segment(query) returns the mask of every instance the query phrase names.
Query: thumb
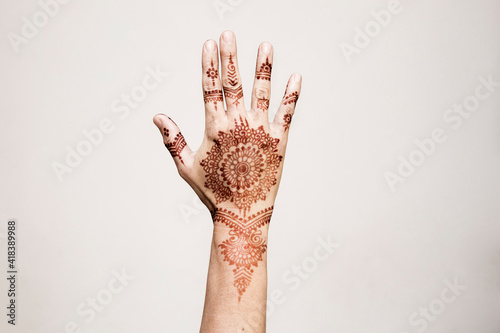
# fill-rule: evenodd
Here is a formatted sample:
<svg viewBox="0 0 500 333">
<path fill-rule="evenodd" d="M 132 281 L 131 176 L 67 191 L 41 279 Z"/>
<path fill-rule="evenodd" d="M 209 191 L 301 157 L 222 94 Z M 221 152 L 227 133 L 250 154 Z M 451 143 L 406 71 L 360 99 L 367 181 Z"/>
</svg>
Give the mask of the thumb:
<svg viewBox="0 0 500 333">
<path fill-rule="evenodd" d="M 165 146 L 169 151 L 179 171 L 183 171 L 184 167 L 190 167 L 193 162 L 193 152 L 187 144 L 180 130 L 174 121 L 165 115 L 163 114 L 157 114 L 153 119 L 154 124 L 158 127 L 163 137 L 163 141 Z"/>
</svg>

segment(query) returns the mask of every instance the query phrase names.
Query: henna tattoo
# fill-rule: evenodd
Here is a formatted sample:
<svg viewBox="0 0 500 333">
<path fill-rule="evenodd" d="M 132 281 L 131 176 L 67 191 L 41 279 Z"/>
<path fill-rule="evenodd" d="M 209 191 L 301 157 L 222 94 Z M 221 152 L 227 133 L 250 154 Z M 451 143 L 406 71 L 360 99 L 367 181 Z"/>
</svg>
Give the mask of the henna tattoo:
<svg viewBox="0 0 500 333">
<path fill-rule="evenodd" d="M 261 111 L 266 111 L 268 109 L 269 105 L 269 99 L 263 98 L 258 98 L 257 101 L 257 108 L 263 110 Z"/>
<path fill-rule="evenodd" d="M 292 104 L 296 104 L 297 101 L 299 96 L 298 97 L 298 92 L 294 92 L 286 96 L 284 96 L 283 104 L 285 105 Z"/>
<path fill-rule="evenodd" d="M 213 102 L 216 111 L 217 109 L 217 102 L 222 102 L 223 100 L 222 90 L 216 90 L 218 89 L 214 90 L 204 91 L 204 102 L 206 103 Z"/>
<path fill-rule="evenodd" d="M 235 120 L 235 128 L 227 132 L 219 131 L 218 138 L 214 139 L 214 143 L 206 158 L 201 161 L 201 165 L 206 173 L 206 180 L 204 186 L 214 192 L 216 203 L 228 201 L 235 204 L 245 216 L 251 205 L 259 200 L 265 200 L 268 192 L 277 182 L 277 172 L 283 157 L 277 154 L 277 146 L 279 139 L 271 137 L 261 126 L 256 129 L 249 127 L 248 121 L 240 117 L 240 121 Z"/>
<path fill-rule="evenodd" d="M 238 78 L 236 74 L 236 68 L 232 59 L 232 54 L 230 54 L 229 59 L 229 63 L 227 67 L 228 71 L 227 76 L 228 74 L 228 82 L 230 86 L 224 86 L 224 92 L 227 98 L 234 99 L 233 105 L 239 105 L 239 98 L 243 97 L 243 93 L 242 86 L 237 84 L 239 83 Z"/>
<path fill-rule="evenodd" d="M 239 100 L 242 96 L 243 98 L 243 92 L 242 87 L 241 85 L 236 88 L 224 87 L 224 91 L 227 98 L 234 99 L 233 105 L 237 106 L 238 104 L 239 106 Z"/>
<path fill-rule="evenodd" d="M 214 68 L 213 59 L 211 59 L 211 68 L 208 69 L 206 73 L 208 77 L 212 79 L 212 85 L 215 86 L 215 79 L 219 78 L 218 77 L 218 71 Z"/>
<path fill-rule="evenodd" d="M 290 127 L 291 122 L 292 118 L 293 115 L 289 113 L 286 113 L 283 118 L 284 124 L 283 126 L 284 128 L 285 133 Z"/>
<path fill-rule="evenodd" d="M 238 83 L 238 79 L 236 73 L 236 68 L 232 59 L 232 54 L 230 54 L 229 59 L 229 63 L 227 67 L 228 69 L 228 83 L 232 86 L 236 86 Z"/>
<path fill-rule="evenodd" d="M 261 66 L 259 70 L 256 75 L 256 78 L 259 79 L 270 81 L 272 68 L 272 64 L 270 63 L 269 62 L 267 56 L 266 58 L 266 62 L 261 64 Z"/>
<path fill-rule="evenodd" d="M 238 292 L 238 301 L 241 301 L 241 297 L 250 284 L 254 269 L 251 267 L 258 267 L 258 262 L 263 260 L 262 257 L 267 249 L 267 242 L 261 237 L 263 232 L 259 228 L 270 223 L 273 208 L 272 206 L 246 218 L 242 218 L 234 213 L 224 209 L 220 209 L 216 210 L 213 216 L 214 223 L 220 223 L 224 224 L 230 228 L 229 237 L 217 246 L 221 249 L 221 253 L 224 257 L 224 261 L 228 262 L 230 266 L 234 265 L 233 274 L 234 272 L 234 285 Z"/>
<path fill-rule="evenodd" d="M 186 145 L 186 142 L 182 134 L 179 132 L 175 137 L 173 141 L 165 144 L 166 147 L 169 151 L 172 157 L 179 157 L 179 160 L 184 164 L 183 160 L 180 154 Z M 167 131 L 167 138 L 168 136 L 168 129 Z"/>
<path fill-rule="evenodd" d="M 217 102 L 221 102 L 223 101 L 222 90 L 216 89 L 212 89 L 214 90 L 208 90 L 204 91 L 204 102 L 206 103 L 213 102 L 216 111 L 217 109 Z M 218 77 L 218 70 L 216 70 L 213 63 L 213 59 L 211 59 L 211 67 L 206 71 L 207 77 L 212 79 L 212 85 L 215 86 L 215 81 Z"/>
<path fill-rule="evenodd" d="M 169 130 L 165 128 L 163 128 L 163 135 L 166 137 L 170 136 L 169 135 Z"/>
</svg>

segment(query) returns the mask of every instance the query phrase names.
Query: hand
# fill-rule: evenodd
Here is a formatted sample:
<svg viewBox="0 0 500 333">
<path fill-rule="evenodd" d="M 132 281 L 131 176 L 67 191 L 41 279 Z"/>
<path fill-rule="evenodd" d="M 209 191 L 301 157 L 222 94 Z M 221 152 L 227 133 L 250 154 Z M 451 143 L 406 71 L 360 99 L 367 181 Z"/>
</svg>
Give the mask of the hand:
<svg viewBox="0 0 500 333">
<path fill-rule="evenodd" d="M 168 117 L 160 114 L 154 117 L 154 122 L 161 131 L 165 145 L 171 153 L 181 177 L 185 179 L 213 214 L 214 230 L 204 311 L 201 332 L 240 331 L 264 332 L 267 282 L 266 254 L 267 246 L 267 233 L 282 172 L 283 161 L 290 124 L 301 87 L 301 75 L 295 74 L 290 78 L 282 102 L 271 124 L 268 120 L 273 54 L 272 44 L 262 43 L 258 51 L 256 72 L 252 94 L 251 109 L 247 112 L 244 107 L 242 83 L 238 68 L 236 42 L 233 32 L 225 31 L 220 38 L 220 65 L 216 41 L 208 40 L 204 45 L 202 55 L 202 82 L 205 106 L 205 135 L 199 151 L 194 152 L 190 149 L 175 122 Z M 247 322 L 249 317 L 258 318 L 251 323 Z M 226 110 L 223 103 L 223 91 L 225 99 Z M 236 288 L 238 298 L 233 294 Z M 245 293 L 245 303 L 241 299 Z"/>
<path fill-rule="evenodd" d="M 154 122 L 162 133 L 164 143 L 172 155 L 181 177 L 185 179 L 212 213 L 221 208 L 227 209 L 244 216 L 261 209 L 273 206 L 281 176 L 289 128 L 301 87 L 301 75 L 293 74 L 288 83 L 284 97 L 272 123 L 268 122 L 268 111 L 271 83 L 271 71 L 273 60 L 273 49 L 270 43 L 262 43 L 259 48 L 254 84 L 252 94 L 251 109 L 247 112 L 244 107 L 242 83 L 238 67 L 236 41 L 233 32 L 227 31 L 220 36 L 220 55 L 221 63 L 219 67 L 219 56 L 216 41 L 208 40 L 204 45 L 202 55 L 202 81 L 205 106 L 205 135 L 199 151 L 194 152 L 190 149 L 175 122 L 166 116 L 161 114 L 154 116 Z M 226 109 L 224 108 L 222 91 L 224 92 Z"/>
</svg>

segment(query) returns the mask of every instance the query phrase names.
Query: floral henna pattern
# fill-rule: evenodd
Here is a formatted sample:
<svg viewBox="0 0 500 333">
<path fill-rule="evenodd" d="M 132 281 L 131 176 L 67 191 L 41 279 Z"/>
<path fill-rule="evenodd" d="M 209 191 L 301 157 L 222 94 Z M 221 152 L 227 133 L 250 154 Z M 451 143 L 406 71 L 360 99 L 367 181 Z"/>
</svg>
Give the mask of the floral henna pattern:
<svg viewBox="0 0 500 333">
<path fill-rule="evenodd" d="M 169 151 L 172 157 L 179 157 L 179 160 L 184 164 L 183 160 L 180 154 L 186 145 L 186 142 L 182 134 L 179 132 L 175 137 L 173 141 L 165 144 L 166 147 Z M 166 135 L 168 138 L 168 130 L 166 130 Z"/>
<path fill-rule="evenodd" d="M 285 133 L 290 127 L 291 122 L 292 118 L 292 114 L 288 113 L 286 113 L 283 118 L 284 124 L 283 126 L 284 128 Z"/>
<path fill-rule="evenodd" d="M 217 103 L 219 102 L 223 102 L 222 90 L 216 89 L 212 89 L 214 90 L 208 90 L 204 91 L 204 102 L 207 103 L 213 102 L 216 111 L 217 109 Z M 212 81 L 212 86 L 215 86 L 215 80 L 218 79 L 218 72 L 215 68 L 213 63 L 213 59 L 211 59 L 211 67 L 206 71 L 207 77 L 211 79 Z"/>
<path fill-rule="evenodd" d="M 232 55 L 230 53 L 229 59 L 229 63 L 227 67 L 228 71 L 228 80 L 229 86 L 224 86 L 224 92 L 227 98 L 234 99 L 233 105 L 239 105 L 239 99 L 243 97 L 243 92 L 242 87 L 239 83 L 238 78 L 236 74 L 236 68 L 232 59 Z"/>
<path fill-rule="evenodd" d="M 265 132 L 263 126 L 256 129 L 250 128 L 248 122 L 240 118 L 239 122 L 235 119 L 235 128 L 227 132 L 220 131 L 205 159 L 201 160 L 201 165 L 206 173 L 205 187 L 213 191 L 217 204 L 226 201 L 233 202 L 245 216 L 252 204 L 260 200 L 265 200 L 268 192 L 277 182 L 276 175 L 283 157 L 277 154 L 277 146 L 279 139 L 273 138 Z"/>
<path fill-rule="evenodd" d="M 270 62 L 269 64 L 268 58 L 266 58 L 266 62 L 261 64 L 261 66 L 259 70 L 256 75 L 256 78 L 259 79 L 270 81 L 272 68 L 272 64 Z"/>
<path fill-rule="evenodd" d="M 214 223 L 220 223 L 224 224 L 230 228 L 229 234 L 229 238 L 218 245 L 224 258 L 224 261 L 228 262 L 230 266 L 236 266 L 233 270 L 234 276 L 234 283 L 239 295 L 238 300 L 241 301 L 241 298 L 246 289 L 250 284 L 254 267 L 258 267 L 258 262 L 263 260 L 262 255 L 267 251 L 267 243 L 262 237 L 262 232 L 258 229 L 265 225 L 269 224 L 274 207 L 269 207 L 247 218 L 242 218 L 234 213 L 224 209 L 220 209 L 216 210 L 213 216 Z"/>
<path fill-rule="evenodd" d="M 219 78 L 218 77 L 218 71 L 214 68 L 213 59 L 211 59 L 211 66 L 207 71 L 206 73 L 208 77 L 212 79 L 212 85 L 215 86 L 215 79 Z"/>
</svg>

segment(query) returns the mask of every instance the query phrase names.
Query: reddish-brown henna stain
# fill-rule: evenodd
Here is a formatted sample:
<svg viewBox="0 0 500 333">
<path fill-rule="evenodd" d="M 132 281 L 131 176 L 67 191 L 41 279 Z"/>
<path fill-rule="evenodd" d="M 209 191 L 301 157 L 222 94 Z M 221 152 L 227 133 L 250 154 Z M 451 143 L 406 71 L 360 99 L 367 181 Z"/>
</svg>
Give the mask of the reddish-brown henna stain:
<svg viewBox="0 0 500 333">
<path fill-rule="evenodd" d="M 218 90 L 216 89 L 214 90 L 204 91 L 204 102 L 206 103 L 213 102 L 215 109 L 216 111 L 217 109 L 217 104 L 218 102 L 222 102 L 223 100 L 222 90 Z"/>
<path fill-rule="evenodd" d="M 233 105 L 239 105 L 239 99 L 243 97 L 243 92 L 241 84 L 239 84 L 238 78 L 236 74 L 236 68 L 232 59 L 232 54 L 230 54 L 229 59 L 229 63 L 227 67 L 228 71 L 227 76 L 228 74 L 228 80 L 229 86 L 224 86 L 224 92 L 226 97 L 234 100 Z"/>
<path fill-rule="evenodd" d="M 166 137 L 170 136 L 169 135 L 169 130 L 165 128 L 163 128 L 163 135 Z"/>
<path fill-rule="evenodd" d="M 239 295 L 238 300 L 241 301 L 241 297 L 250 284 L 254 267 L 258 267 L 258 262 L 263 260 L 262 255 L 267 251 L 267 244 L 262 235 L 260 228 L 265 225 L 269 224 L 273 210 L 272 206 L 246 218 L 243 218 L 232 212 L 225 209 L 220 209 L 216 210 L 213 216 L 214 223 L 221 223 L 230 228 L 229 233 L 229 238 L 217 246 L 222 249 L 221 253 L 224 257 L 224 261 L 228 262 L 230 266 L 236 266 L 233 270 L 234 276 L 234 283 Z"/>
<path fill-rule="evenodd" d="M 215 110 L 217 110 L 217 104 L 218 102 L 222 102 L 223 100 L 222 90 L 218 89 L 214 89 L 210 90 L 205 90 L 204 93 L 204 102 L 207 103 L 213 102 Z M 214 68 L 213 59 L 211 59 L 211 66 L 206 72 L 208 78 L 212 79 L 212 85 L 215 86 L 215 80 L 218 79 L 218 71 Z"/>
<path fill-rule="evenodd" d="M 298 99 L 298 92 L 294 92 L 288 95 L 284 96 L 283 100 L 283 104 L 285 105 L 292 104 L 296 104 L 296 103 Z"/>
<path fill-rule="evenodd" d="M 207 157 L 201 161 L 201 165 L 206 173 L 205 187 L 213 191 L 217 204 L 227 201 L 232 202 L 245 216 L 252 204 L 260 200 L 265 200 L 268 192 L 277 182 L 276 175 L 282 159 L 281 155 L 277 154 L 277 146 L 279 139 L 271 137 L 261 126 L 256 129 L 249 127 L 248 121 L 241 118 L 239 122 L 235 119 L 235 128 L 225 132 L 219 131 L 218 138 L 214 140 L 214 144 L 209 152 L 207 152 Z"/>
<path fill-rule="evenodd" d="M 186 142 L 182 134 L 179 132 L 174 138 L 174 140 L 165 144 L 166 147 L 169 151 L 172 157 L 179 157 L 179 160 L 184 164 L 183 160 L 180 154 L 186 145 Z M 166 136 L 168 137 L 168 129 L 166 132 Z"/>
<path fill-rule="evenodd" d="M 266 58 L 266 62 L 261 64 L 259 71 L 256 74 L 256 78 L 259 79 L 270 81 L 271 77 L 272 65 L 273 64 L 269 63 L 268 58 Z"/>
<path fill-rule="evenodd" d="M 291 122 L 292 118 L 292 114 L 288 113 L 286 113 L 283 118 L 284 124 L 283 126 L 284 128 L 285 133 L 290 127 Z"/>
<path fill-rule="evenodd" d="M 212 85 L 215 86 L 215 79 L 219 78 L 218 77 L 218 71 L 214 68 L 213 59 L 211 59 L 211 66 L 207 71 L 206 73 L 208 77 L 212 79 Z"/>
<path fill-rule="evenodd" d="M 257 98 L 257 108 L 263 111 L 266 111 L 268 109 L 269 105 L 269 99 L 263 98 Z"/>
</svg>

